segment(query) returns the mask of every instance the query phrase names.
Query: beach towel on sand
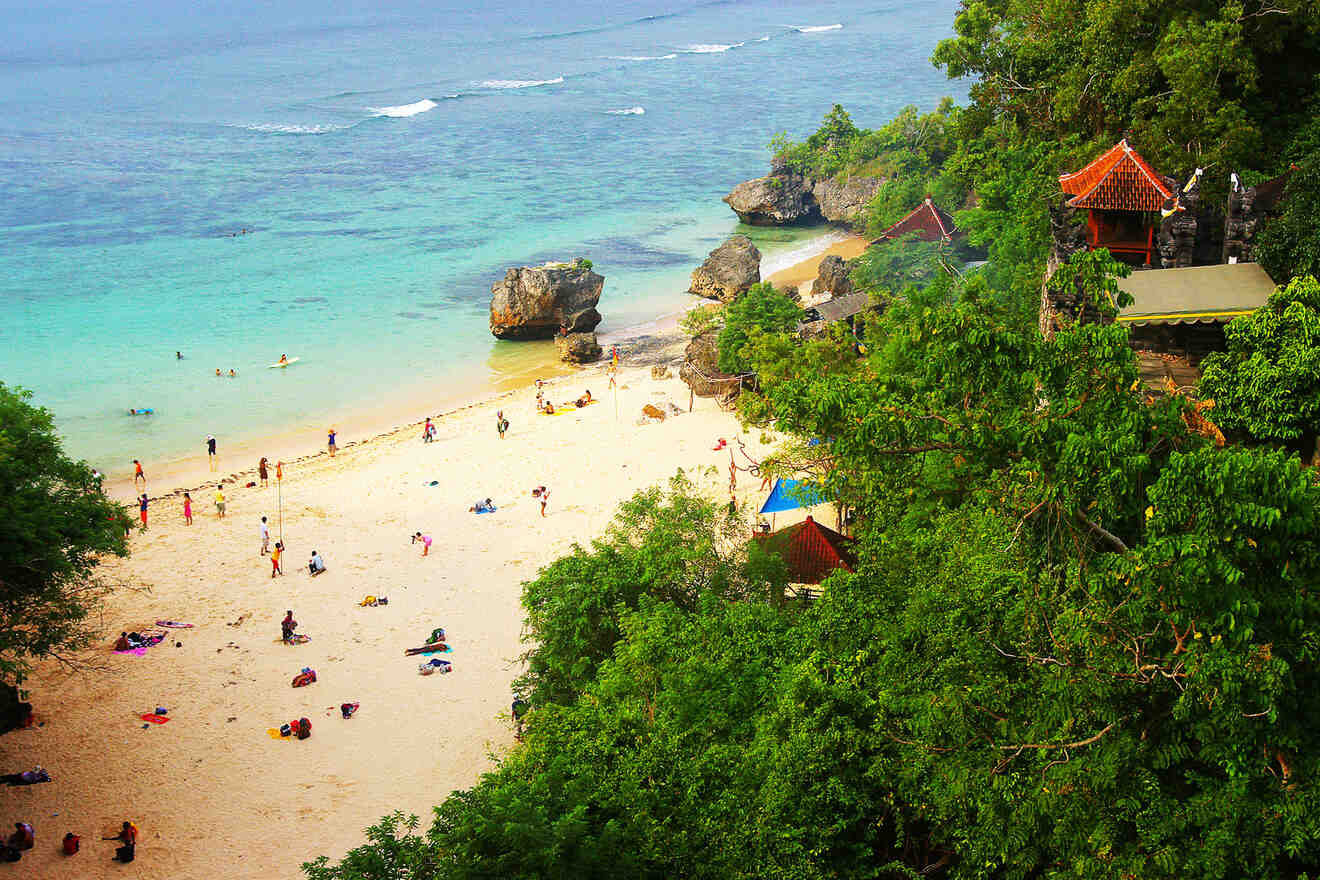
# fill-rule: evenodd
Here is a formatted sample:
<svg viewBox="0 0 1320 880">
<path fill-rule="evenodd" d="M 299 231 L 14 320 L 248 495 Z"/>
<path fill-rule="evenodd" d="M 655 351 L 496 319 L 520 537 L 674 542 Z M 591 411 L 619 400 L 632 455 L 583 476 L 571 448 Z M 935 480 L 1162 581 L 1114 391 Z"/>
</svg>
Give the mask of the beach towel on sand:
<svg viewBox="0 0 1320 880">
<path fill-rule="evenodd" d="M 134 648 L 124 651 L 113 651 L 113 653 L 120 655 L 127 655 L 144 656 L 148 650 L 147 646 L 139 646 L 141 647 Z"/>
<path fill-rule="evenodd" d="M 156 625 L 168 628 L 182 629 L 187 628 L 194 628 L 194 624 L 170 620 L 157 620 Z"/>
<path fill-rule="evenodd" d="M 164 724 L 170 721 L 170 717 L 153 713 L 146 713 L 139 716 L 141 720 L 154 724 Z"/>
</svg>

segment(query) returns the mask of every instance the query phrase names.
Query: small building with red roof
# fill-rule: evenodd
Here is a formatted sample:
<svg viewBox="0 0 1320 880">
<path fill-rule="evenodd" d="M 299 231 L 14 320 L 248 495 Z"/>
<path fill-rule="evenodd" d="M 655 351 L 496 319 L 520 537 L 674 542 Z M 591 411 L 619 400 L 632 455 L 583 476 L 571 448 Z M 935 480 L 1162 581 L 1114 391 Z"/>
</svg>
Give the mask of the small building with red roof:
<svg viewBox="0 0 1320 880">
<path fill-rule="evenodd" d="M 883 232 L 874 243 L 896 239 L 908 234 L 915 234 L 920 240 L 928 242 L 950 241 L 959 232 L 951 215 L 934 204 L 931 197 L 927 196 L 919 206 Z"/>
<path fill-rule="evenodd" d="M 1124 139 L 1080 170 L 1059 176 L 1060 187 L 1069 198 L 1066 203 L 1070 207 L 1088 210 L 1087 244 L 1090 249 L 1106 248 L 1117 258 L 1149 267 L 1157 250 L 1156 233 L 1159 212 L 1167 208 L 1175 196 L 1162 177 Z"/>
<path fill-rule="evenodd" d="M 856 562 L 853 539 L 816 522 L 810 515 L 803 522 L 757 538 L 764 548 L 783 559 L 787 566 L 791 583 L 804 584 L 819 584 L 836 570 L 855 571 Z"/>
</svg>

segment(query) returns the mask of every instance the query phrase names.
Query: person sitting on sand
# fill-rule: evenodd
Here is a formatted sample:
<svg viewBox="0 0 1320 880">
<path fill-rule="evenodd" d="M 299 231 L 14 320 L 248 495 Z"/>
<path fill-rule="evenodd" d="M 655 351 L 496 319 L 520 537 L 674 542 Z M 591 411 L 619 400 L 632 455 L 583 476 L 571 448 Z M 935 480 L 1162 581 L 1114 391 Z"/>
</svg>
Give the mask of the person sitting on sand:
<svg viewBox="0 0 1320 880">
<path fill-rule="evenodd" d="M 132 862 L 135 858 L 135 851 L 138 834 L 138 830 L 135 824 L 129 821 L 124 821 L 121 830 L 117 835 L 102 839 L 119 841 L 123 844 L 116 849 L 116 854 L 112 860 L 124 863 Z"/>
<path fill-rule="evenodd" d="M 127 632 L 121 632 L 119 639 L 115 642 L 113 651 L 124 652 L 132 650 L 140 646 L 140 642 L 130 639 Z"/>
<path fill-rule="evenodd" d="M 542 410 L 544 414 L 551 415 L 555 414 L 555 408 L 553 403 L 547 400 L 544 404 L 543 410 Z"/>
<path fill-rule="evenodd" d="M 18 851 L 29 850 L 33 848 L 35 840 L 34 828 L 30 824 L 23 822 L 16 822 L 14 831 L 7 840 L 7 847 Z"/>
<path fill-rule="evenodd" d="M 583 396 L 581 396 L 575 400 L 575 405 L 577 408 L 581 408 L 593 402 L 593 399 L 591 393 L 588 388 Z"/>
<path fill-rule="evenodd" d="M 314 577 L 325 572 L 326 568 L 323 559 L 316 550 L 312 550 L 312 555 L 309 561 L 308 567 L 310 575 Z"/>
<path fill-rule="evenodd" d="M 411 543 L 415 544 L 419 542 L 423 543 L 423 547 L 422 556 L 427 556 L 429 553 L 429 549 L 432 544 L 432 539 L 429 535 L 425 535 L 418 530 L 412 538 Z"/>
<path fill-rule="evenodd" d="M 286 642 L 290 641 L 293 637 L 298 625 L 297 621 L 293 619 L 293 615 L 291 610 L 286 610 L 286 616 L 281 622 L 282 636 L 282 640 Z"/>
</svg>

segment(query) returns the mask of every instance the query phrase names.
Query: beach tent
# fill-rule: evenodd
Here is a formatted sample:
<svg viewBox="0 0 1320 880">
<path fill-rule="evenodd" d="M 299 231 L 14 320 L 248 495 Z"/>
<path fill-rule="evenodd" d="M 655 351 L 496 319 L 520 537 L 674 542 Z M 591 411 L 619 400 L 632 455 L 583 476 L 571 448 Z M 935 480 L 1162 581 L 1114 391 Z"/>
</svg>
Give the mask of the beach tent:
<svg viewBox="0 0 1320 880">
<path fill-rule="evenodd" d="M 778 479 L 770 494 L 760 509 L 760 514 L 774 513 L 796 509 L 800 507 L 812 507 L 828 502 L 818 487 L 798 480 Z"/>
</svg>

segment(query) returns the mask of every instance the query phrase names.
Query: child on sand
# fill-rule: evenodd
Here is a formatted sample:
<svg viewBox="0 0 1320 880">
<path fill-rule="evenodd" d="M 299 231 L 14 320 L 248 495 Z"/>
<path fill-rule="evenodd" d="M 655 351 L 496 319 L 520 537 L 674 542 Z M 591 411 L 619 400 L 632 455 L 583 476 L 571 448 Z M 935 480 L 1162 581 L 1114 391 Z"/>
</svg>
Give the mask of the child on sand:
<svg viewBox="0 0 1320 880">
<path fill-rule="evenodd" d="M 144 493 L 138 499 L 140 514 L 141 526 L 144 531 L 148 526 L 148 496 Z"/>
<path fill-rule="evenodd" d="M 336 441 L 336 432 L 334 428 L 331 428 L 328 432 L 328 450 L 331 457 L 335 455 L 337 450 Z"/>
<path fill-rule="evenodd" d="M 497 421 L 496 425 L 499 436 L 502 440 L 505 438 L 505 434 L 509 426 L 509 422 L 504 417 L 502 411 L 497 411 Z"/>
<path fill-rule="evenodd" d="M 261 487 L 264 488 L 268 487 L 268 459 L 263 456 L 258 463 L 258 473 Z"/>
<path fill-rule="evenodd" d="M 274 578 L 277 574 L 282 575 L 283 573 L 280 563 L 280 558 L 284 549 L 282 543 L 277 541 L 274 548 L 271 552 L 270 556 L 272 564 L 272 573 L 271 577 Z"/>
<path fill-rule="evenodd" d="M 206 439 L 208 456 L 210 470 L 214 472 L 217 468 L 217 461 L 216 438 L 212 435 L 208 434 Z"/>
<path fill-rule="evenodd" d="M 292 610 L 286 610 L 286 616 L 281 622 L 282 636 L 282 640 L 287 642 L 292 639 L 298 624 L 293 618 Z"/>
<path fill-rule="evenodd" d="M 223 491 L 223 484 L 219 483 L 215 493 L 215 503 L 219 518 L 224 518 L 226 506 L 225 497 Z"/>
<path fill-rule="evenodd" d="M 185 524 L 190 526 L 193 524 L 192 513 L 192 503 L 189 492 L 185 492 L 183 498 L 183 513 L 185 521 Z"/>
<path fill-rule="evenodd" d="M 541 516 L 546 517 L 546 507 L 548 500 L 549 490 L 544 486 L 540 486 L 532 489 L 532 496 L 540 500 L 541 510 Z"/>
<path fill-rule="evenodd" d="M 265 556 L 269 551 L 269 543 L 270 535 L 269 528 L 267 524 L 267 517 L 263 516 L 260 523 L 260 528 L 261 546 L 260 555 Z"/>
<path fill-rule="evenodd" d="M 427 556 L 429 553 L 429 549 L 432 543 L 432 539 L 429 535 L 425 535 L 418 530 L 412 538 L 412 543 L 415 544 L 420 541 L 423 545 L 422 556 Z"/>
</svg>

